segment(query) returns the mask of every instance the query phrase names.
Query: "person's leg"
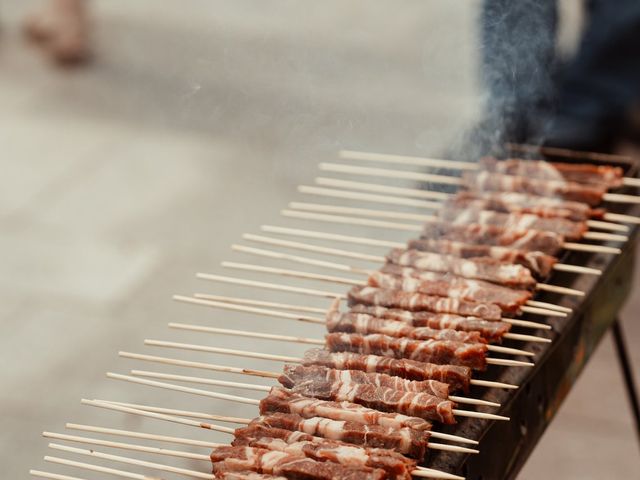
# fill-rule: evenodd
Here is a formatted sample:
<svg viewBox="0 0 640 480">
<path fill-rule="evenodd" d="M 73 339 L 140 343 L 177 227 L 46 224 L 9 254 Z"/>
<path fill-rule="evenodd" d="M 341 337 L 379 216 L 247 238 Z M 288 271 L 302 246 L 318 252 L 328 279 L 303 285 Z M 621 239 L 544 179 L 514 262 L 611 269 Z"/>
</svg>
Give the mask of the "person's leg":
<svg viewBox="0 0 640 480">
<path fill-rule="evenodd" d="M 591 2 L 590 20 L 575 58 L 568 66 L 561 84 L 555 118 L 548 127 L 544 144 L 582 150 L 609 151 L 624 129 L 628 113 L 640 97 L 640 0 L 599 0 Z"/>
<path fill-rule="evenodd" d="M 89 43 L 89 23 L 86 2 L 85 0 L 48 0 L 40 11 L 32 15 L 26 20 L 24 25 L 25 33 L 29 38 L 37 43 L 57 62 L 64 65 L 82 63 L 88 59 L 90 54 Z"/>
</svg>

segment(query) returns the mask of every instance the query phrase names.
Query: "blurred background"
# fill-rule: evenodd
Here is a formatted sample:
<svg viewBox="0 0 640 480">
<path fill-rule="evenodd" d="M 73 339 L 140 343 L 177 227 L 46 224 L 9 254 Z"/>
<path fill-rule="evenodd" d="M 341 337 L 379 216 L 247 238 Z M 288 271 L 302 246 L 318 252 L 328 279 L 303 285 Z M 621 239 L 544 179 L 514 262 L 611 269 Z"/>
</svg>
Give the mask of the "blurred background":
<svg viewBox="0 0 640 480">
<path fill-rule="evenodd" d="M 226 259 L 262 262 L 228 250 L 245 232 L 257 233 L 261 224 L 322 228 L 318 226 L 281 218 L 278 211 L 297 197 L 296 184 L 313 182 L 318 161 L 333 161 L 339 148 L 438 156 L 456 142 L 464 128 L 478 116 L 482 96 L 478 86 L 477 1 L 375 2 L 337 0 L 314 2 L 107 0 L 89 1 L 93 58 L 86 66 L 61 69 L 22 37 L 21 23 L 42 2 L 3 0 L 0 9 L 0 254 L 0 365 L 1 454 L 6 478 L 26 478 L 28 468 L 43 468 L 47 442 L 39 436 L 43 430 L 62 432 L 66 421 L 220 440 L 225 436 L 80 406 L 79 398 L 96 398 L 253 417 L 254 408 L 106 380 L 105 371 L 127 373 L 130 368 L 160 369 L 156 366 L 117 359 L 118 350 L 277 370 L 280 365 L 229 357 L 155 349 L 141 345 L 146 337 L 299 355 L 305 346 L 169 331 L 165 325 L 171 321 L 318 336 L 317 327 L 175 304 L 170 295 L 198 291 L 322 306 L 327 302 L 294 295 L 282 295 L 195 280 L 196 271 L 225 273 L 218 263 Z M 576 479 L 625 478 L 640 467 L 640 459 L 611 339 L 608 334 L 520 476 L 524 479 L 551 478 Z M 637 373 L 640 369 L 640 297 L 632 298 L 622 314 Z M 563 41 L 570 45 L 579 24 L 578 2 L 563 2 Z M 382 236 L 377 230 L 331 227 L 340 233 Z M 303 282 L 246 274 L 257 279 L 307 285 Z M 248 381 L 231 375 L 214 375 L 229 380 Z"/>
</svg>

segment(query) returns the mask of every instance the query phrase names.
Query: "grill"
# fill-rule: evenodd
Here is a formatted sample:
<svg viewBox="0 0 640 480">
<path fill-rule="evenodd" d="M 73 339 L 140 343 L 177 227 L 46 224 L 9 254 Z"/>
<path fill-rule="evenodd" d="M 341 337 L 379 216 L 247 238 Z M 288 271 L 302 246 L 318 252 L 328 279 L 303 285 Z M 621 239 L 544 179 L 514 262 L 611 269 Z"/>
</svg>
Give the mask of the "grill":
<svg viewBox="0 0 640 480">
<path fill-rule="evenodd" d="M 630 293 L 638 226 L 629 232 L 629 240 L 621 246 L 622 252 L 619 256 L 564 251 L 563 262 L 597 268 L 603 271 L 600 277 L 566 274 L 555 272 L 549 282 L 582 290 L 587 294 L 581 299 L 542 292 L 538 293 L 539 299 L 573 308 L 573 312 L 569 317 L 549 319 L 554 331 L 552 344 L 530 344 L 525 348 L 536 352 L 535 367 L 526 371 L 519 369 L 505 369 L 494 377 L 497 381 L 521 385 L 517 391 L 492 390 L 483 397 L 501 403 L 505 414 L 511 418 L 511 422 L 494 422 L 479 420 L 461 422 L 451 432 L 464 436 L 481 439 L 480 454 L 472 456 L 437 454 L 431 458 L 433 468 L 459 473 L 469 479 L 508 479 L 515 478 L 553 418 L 606 331 L 612 328 L 629 396 L 636 427 L 640 435 L 640 415 L 637 396 L 625 350 L 624 338 L 618 322 L 618 313 Z M 623 168 L 626 176 L 637 177 L 638 163 L 624 157 L 608 158 L 596 155 L 589 161 L 598 164 L 614 164 Z M 640 210 L 637 206 L 614 205 L 610 212 L 638 215 Z M 582 157 L 569 158 L 562 152 L 563 156 L 545 155 L 548 160 L 584 162 Z M 515 147 L 518 153 L 523 154 L 523 149 Z M 532 152 L 529 158 L 539 158 Z M 500 451 L 500 456 L 491 454 Z"/>
<path fill-rule="evenodd" d="M 489 403 L 501 404 L 500 409 L 481 405 L 473 408 L 486 416 L 482 418 L 460 417 L 455 425 L 438 425 L 439 438 L 465 438 L 479 441 L 480 453 L 471 455 L 463 447 L 431 449 L 424 461 L 424 465 L 439 472 L 436 478 L 455 478 L 445 474 L 460 475 L 470 480 L 515 478 L 557 411 L 605 332 L 612 327 L 637 427 L 640 433 L 640 417 L 638 402 L 617 314 L 630 292 L 635 242 L 640 228 L 637 224 L 629 230 L 629 239 L 620 246 L 620 254 L 563 250 L 559 263 L 601 270 L 600 276 L 556 271 L 541 281 L 547 284 L 560 286 L 583 292 L 584 297 L 570 296 L 551 291 L 536 291 L 535 301 L 557 306 L 571 312 L 565 316 L 548 316 L 544 321 L 553 327 L 545 334 L 553 343 L 530 342 L 523 344 L 507 340 L 503 347 L 523 349 L 534 354 L 535 365 L 531 368 L 493 367 L 482 374 L 482 380 L 520 386 L 517 390 L 472 387 L 467 396 Z M 622 168 L 627 178 L 636 179 L 639 165 L 629 158 L 561 151 L 545 151 L 546 159 L 566 162 L 614 165 Z M 213 297 L 208 300 L 180 297 L 188 302 L 275 316 L 273 312 L 257 302 L 245 304 L 218 302 Z M 612 203 L 609 212 L 640 217 L 640 201 L 635 204 Z M 306 313 L 314 310 L 302 306 L 297 313 L 279 313 L 286 318 L 319 323 L 318 318 Z M 294 272 L 265 267 L 249 268 L 240 264 L 227 264 L 246 270 L 300 276 Z M 520 157 L 539 158 L 537 149 L 525 146 L 511 145 Z M 175 470 L 170 471 L 198 478 L 212 478 L 206 471 Z M 222 371 L 268 376 L 269 372 L 228 368 Z M 518 318 L 523 321 L 539 322 L 541 317 L 533 315 L 534 309 Z M 308 259 L 273 253 L 272 258 L 294 260 L 310 263 Z M 333 297 L 331 292 L 307 289 L 303 292 L 318 296 Z M 320 277 L 307 274 L 306 278 L 346 282 L 339 277 Z M 67 479 L 72 477 L 57 476 L 35 471 L 39 477 Z M 187 328 L 187 329 L 230 334 L 229 330 Z M 311 339 L 293 339 L 301 342 L 321 345 L 323 341 Z M 246 282 L 241 284 L 278 289 L 272 285 Z M 269 359 L 296 362 L 295 358 L 278 356 Z M 210 425 L 191 420 L 191 425 L 209 429 Z M 196 393 L 195 389 L 188 387 L 173 388 L 188 393 Z M 140 380 L 144 385 L 162 386 L 152 380 Z M 509 417 L 510 421 L 500 421 L 490 413 Z M 224 277 L 203 274 L 202 278 L 219 280 Z M 257 336 L 248 332 L 233 331 L 235 335 Z M 413 474 L 428 477 L 430 472 L 423 470 Z M 158 464 L 152 465 L 140 462 L 136 464 L 158 469 Z M 232 399 L 223 395 L 211 393 L 214 398 Z M 316 261 L 315 265 L 326 266 L 331 262 Z M 245 403 L 256 405 L 255 400 L 245 398 Z M 206 456 L 187 457 L 206 461 Z M 259 334 L 257 338 L 270 338 L 269 334 Z M 221 353 L 222 349 L 210 349 L 205 351 Z M 333 268 L 344 268 L 339 264 L 333 263 Z M 171 381 L 170 376 L 157 378 Z M 209 383 L 222 386 L 226 382 Z M 156 411 L 156 419 L 164 412 Z M 114 374 L 113 378 L 128 379 Z M 351 273 L 363 273 L 352 268 Z M 127 411 L 127 407 L 119 407 L 121 411 Z M 505 360 L 515 365 L 519 362 Z"/>
</svg>

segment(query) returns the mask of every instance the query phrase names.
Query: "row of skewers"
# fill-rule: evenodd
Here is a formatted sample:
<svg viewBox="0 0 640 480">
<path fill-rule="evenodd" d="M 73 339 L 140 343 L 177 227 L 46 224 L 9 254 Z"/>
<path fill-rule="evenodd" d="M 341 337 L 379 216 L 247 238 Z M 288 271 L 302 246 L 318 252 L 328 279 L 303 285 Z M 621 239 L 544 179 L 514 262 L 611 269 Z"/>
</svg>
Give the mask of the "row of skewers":
<svg viewBox="0 0 640 480">
<path fill-rule="evenodd" d="M 305 344 L 315 346 L 299 357 L 201 344 L 147 339 L 146 346 L 227 355 L 284 363 L 282 372 L 201 362 L 122 351 L 121 357 L 163 365 L 273 379 L 278 387 L 134 369 L 129 376 L 109 372 L 109 378 L 194 395 L 257 406 L 260 416 L 245 418 L 102 400 L 82 400 L 87 405 L 233 435 L 231 445 L 86 425 L 68 424 L 69 429 L 210 449 L 209 455 L 45 431 L 45 436 L 57 440 L 212 462 L 214 474 L 54 443 L 49 446 L 57 450 L 199 478 L 241 480 L 284 478 L 325 479 L 408 479 L 414 477 L 461 479 L 456 475 L 421 466 L 432 449 L 468 455 L 477 453 L 478 440 L 448 433 L 446 427 L 461 418 L 505 421 L 509 419 L 492 411 L 501 404 L 482 398 L 481 389 L 515 389 L 519 386 L 482 378 L 482 372 L 495 365 L 501 368 L 531 368 L 537 345 L 551 342 L 551 323 L 531 320 L 535 315 L 547 320 L 569 316 L 572 308 L 535 299 L 537 290 L 581 298 L 585 292 L 551 283 L 553 271 L 599 276 L 599 269 L 561 262 L 562 250 L 617 255 L 618 246 L 591 243 L 595 241 L 624 242 L 630 225 L 640 223 L 640 218 L 608 212 L 599 205 L 602 201 L 639 203 L 637 197 L 607 190 L 637 183 L 615 167 L 511 159 L 504 161 L 486 158 L 475 164 L 356 152 L 340 152 L 343 158 L 463 171 L 462 177 L 340 164 L 320 164 L 325 171 L 453 185 L 460 188 L 458 193 L 409 188 L 335 178 L 317 178 L 319 186 L 300 186 L 301 193 L 432 211 L 428 214 L 294 202 L 283 215 L 306 220 L 414 232 L 419 236 L 408 243 L 288 227 L 263 226 L 262 232 L 280 237 L 246 234 L 242 237 L 265 248 L 234 244 L 237 252 L 342 272 L 338 275 L 245 263 L 222 262 L 229 269 L 351 286 L 348 293 L 206 273 L 197 274 L 203 280 L 331 299 L 329 308 L 203 293 L 174 298 L 193 305 L 325 326 L 325 338 L 285 335 L 171 322 L 170 328 L 201 334 L 225 335 Z M 49 456 L 48 461 L 128 478 L 151 478 L 137 473 Z M 381 268 L 368 268 L 282 252 L 275 247 L 327 255 L 358 262 L 383 263 Z M 309 243 L 312 239 L 392 250 L 380 255 Z M 183 385 L 183 383 L 264 392 L 262 400 Z M 37 477 L 73 480 L 78 478 L 32 470 Z M 236 429 L 211 421 L 240 424 Z M 346 300 L 350 309 L 341 312 L 340 303 Z"/>
</svg>

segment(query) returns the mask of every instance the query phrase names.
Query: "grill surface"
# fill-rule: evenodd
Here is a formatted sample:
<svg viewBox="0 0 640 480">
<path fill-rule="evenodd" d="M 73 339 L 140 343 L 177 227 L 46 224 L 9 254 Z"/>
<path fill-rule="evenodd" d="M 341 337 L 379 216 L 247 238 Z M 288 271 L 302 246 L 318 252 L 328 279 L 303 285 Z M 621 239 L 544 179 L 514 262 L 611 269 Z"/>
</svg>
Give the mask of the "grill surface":
<svg viewBox="0 0 640 480">
<path fill-rule="evenodd" d="M 514 479 L 557 411 L 604 334 L 614 322 L 630 291 L 635 243 L 639 231 L 638 225 L 631 227 L 628 240 L 622 247 L 622 254 L 616 256 L 565 251 L 560 261 L 602 269 L 603 273 L 600 277 L 555 272 L 547 281 L 553 284 L 579 289 L 587 294 L 582 298 L 539 292 L 534 298 L 572 308 L 574 312 L 565 318 L 549 318 L 547 322 L 554 327 L 549 335 L 554 341 L 550 344 L 529 343 L 525 349 L 536 353 L 534 359 L 536 366 L 530 369 L 503 368 L 494 370 L 495 375 L 489 379 L 521 385 L 516 391 L 474 389 L 472 396 L 503 403 L 500 414 L 510 416 L 510 422 L 465 419 L 446 431 L 481 441 L 479 455 L 465 455 L 440 452 L 432 455 L 429 460 L 430 467 L 462 475 L 469 480 L 494 479 Z M 637 161 L 588 162 L 622 166 L 626 176 L 637 176 L 638 168 Z M 621 204 L 607 204 L 607 211 L 640 215 L 640 207 Z M 585 164 L 585 160 L 547 157 L 547 159 Z M 626 193 L 634 193 L 632 188 Z"/>
</svg>

